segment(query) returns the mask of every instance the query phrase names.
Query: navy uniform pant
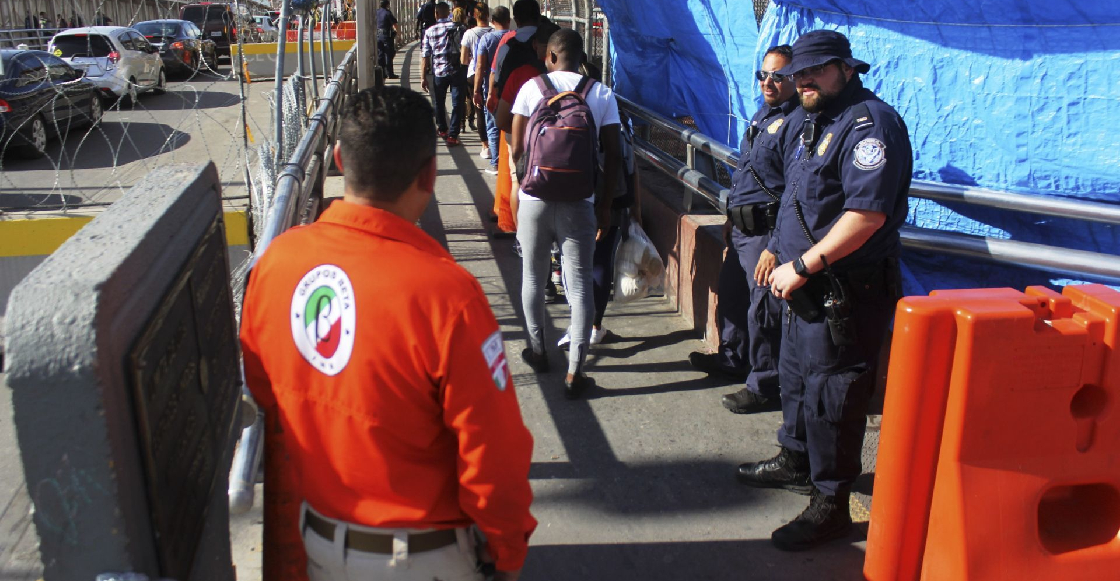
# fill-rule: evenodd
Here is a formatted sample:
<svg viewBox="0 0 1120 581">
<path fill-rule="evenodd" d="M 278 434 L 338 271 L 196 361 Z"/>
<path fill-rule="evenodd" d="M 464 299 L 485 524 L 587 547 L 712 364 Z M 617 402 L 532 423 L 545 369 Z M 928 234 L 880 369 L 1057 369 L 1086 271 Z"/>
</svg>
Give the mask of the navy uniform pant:
<svg viewBox="0 0 1120 581">
<path fill-rule="evenodd" d="M 750 237 L 733 227 L 731 237 L 732 247 L 728 249 L 720 274 L 717 291 L 719 299 L 716 322 L 720 332 L 720 353 L 728 366 L 749 369 L 746 385 L 752 392 L 769 397 L 778 396 L 778 365 L 781 334 L 781 301 L 770 294 L 768 286 L 758 286 L 754 279 L 754 270 L 762 252 L 770 241 L 770 234 Z"/>
<path fill-rule="evenodd" d="M 391 40 L 378 39 L 377 43 L 378 49 L 378 65 L 384 69 L 386 75 L 391 76 L 395 74 L 393 71 L 393 61 L 395 54 L 395 46 Z"/>
<path fill-rule="evenodd" d="M 897 298 L 882 283 L 847 293 L 854 304 L 850 325 L 855 333 L 855 344 L 839 347 L 834 344 L 824 313 L 810 322 L 791 314 L 784 317 L 779 371 L 784 422 L 778 432 L 778 441 L 784 447 L 809 454 L 812 483 L 825 495 L 848 493 L 862 469 L 861 454 L 866 425 L 866 416 L 878 373 L 878 359 L 885 340 Z"/>
</svg>

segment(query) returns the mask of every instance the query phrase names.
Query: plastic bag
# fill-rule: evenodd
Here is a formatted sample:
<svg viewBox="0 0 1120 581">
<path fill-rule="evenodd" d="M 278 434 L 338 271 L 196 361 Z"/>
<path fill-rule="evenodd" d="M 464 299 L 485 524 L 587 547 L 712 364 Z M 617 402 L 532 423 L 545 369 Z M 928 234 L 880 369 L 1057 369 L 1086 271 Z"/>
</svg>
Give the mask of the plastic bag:
<svg viewBox="0 0 1120 581">
<path fill-rule="evenodd" d="M 648 296 L 652 293 L 659 292 L 663 289 L 665 269 L 664 264 L 651 240 L 637 222 L 630 221 L 628 235 L 620 244 L 616 254 L 615 302 L 628 303 Z"/>
</svg>

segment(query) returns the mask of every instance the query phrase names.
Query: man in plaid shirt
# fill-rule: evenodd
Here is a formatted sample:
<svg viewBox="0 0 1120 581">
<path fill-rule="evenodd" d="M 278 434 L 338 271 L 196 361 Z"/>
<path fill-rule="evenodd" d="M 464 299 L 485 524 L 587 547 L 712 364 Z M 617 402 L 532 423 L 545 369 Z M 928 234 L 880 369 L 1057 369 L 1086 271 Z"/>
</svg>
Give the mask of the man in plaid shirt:
<svg viewBox="0 0 1120 581">
<path fill-rule="evenodd" d="M 461 144 L 458 138 L 464 105 L 466 81 L 465 68 L 459 64 L 459 53 L 461 38 L 461 25 L 451 22 L 449 6 L 446 2 L 439 2 L 436 6 L 437 23 L 426 30 L 422 42 L 422 90 L 429 91 L 429 70 L 431 71 L 433 88 L 431 95 L 434 102 L 437 128 L 440 137 L 445 138 L 447 145 L 451 146 Z M 450 128 L 448 124 L 445 99 L 449 87 L 451 91 L 452 103 Z"/>
</svg>

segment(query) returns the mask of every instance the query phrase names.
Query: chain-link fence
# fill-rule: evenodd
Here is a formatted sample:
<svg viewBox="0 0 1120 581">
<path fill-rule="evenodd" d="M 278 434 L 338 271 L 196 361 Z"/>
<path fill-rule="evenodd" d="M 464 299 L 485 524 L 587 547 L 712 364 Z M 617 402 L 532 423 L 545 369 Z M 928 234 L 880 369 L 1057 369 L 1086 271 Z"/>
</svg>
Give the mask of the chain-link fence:
<svg viewBox="0 0 1120 581">
<path fill-rule="evenodd" d="M 560 26 L 576 30 L 584 40 L 585 51 L 591 64 L 602 72 L 604 83 L 612 85 L 609 40 L 609 27 L 606 17 L 595 0 L 546 0 L 542 4 L 542 12 Z"/>
</svg>

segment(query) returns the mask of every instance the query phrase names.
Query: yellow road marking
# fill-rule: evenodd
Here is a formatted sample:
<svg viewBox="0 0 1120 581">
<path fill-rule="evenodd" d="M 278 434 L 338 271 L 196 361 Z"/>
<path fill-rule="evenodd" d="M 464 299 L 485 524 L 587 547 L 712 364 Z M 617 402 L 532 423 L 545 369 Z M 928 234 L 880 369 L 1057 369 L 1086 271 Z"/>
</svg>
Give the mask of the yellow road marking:
<svg viewBox="0 0 1120 581">
<path fill-rule="evenodd" d="M 94 216 L 70 216 L 50 218 L 7 220 L 0 221 L 0 258 L 7 257 L 49 255 L 90 221 Z M 248 222 L 246 210 L 232 211 L 224 211 L 227 245 L 232 246 L 241 246 L 248 245 Z"/>
</svg>

